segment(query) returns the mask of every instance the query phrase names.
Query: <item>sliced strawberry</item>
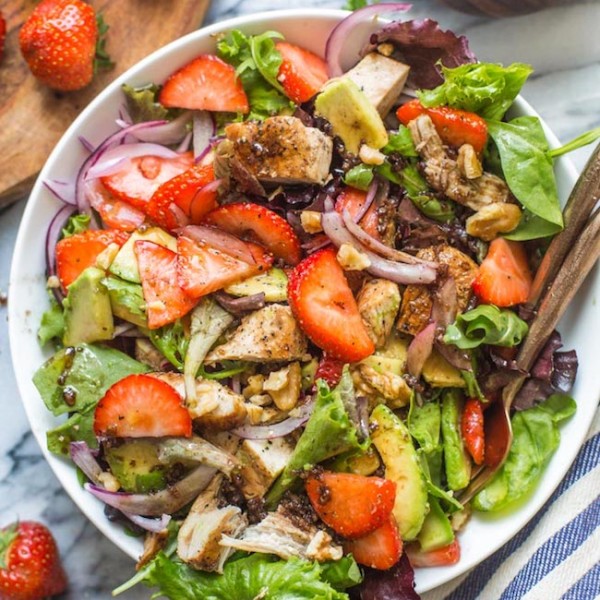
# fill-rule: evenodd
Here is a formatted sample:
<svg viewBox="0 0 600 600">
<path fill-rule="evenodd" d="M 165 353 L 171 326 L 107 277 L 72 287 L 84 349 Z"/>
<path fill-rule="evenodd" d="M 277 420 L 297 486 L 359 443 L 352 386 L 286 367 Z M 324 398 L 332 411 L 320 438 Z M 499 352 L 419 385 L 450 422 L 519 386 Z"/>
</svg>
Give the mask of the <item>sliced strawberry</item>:
<svg viewBox="0 0 600 600">
<path fill-rule="evenodd" d="M 137 240 L 134 247 L 139 269 L 148 320 L 149 329 L 156 329 L 174 321 L 178 318 L 188 313 L 195 305 L 196 301 L 184 293 L 177 281 L 177 254 L 162 246 L 146 240 Z"/>
<path fill-rule="evenodd" d="M 301 256 L 300 240 L 288 222 L 273 211 L 263 206 L 248 202 L 243 202 L 224 205 L 206 215 L 205 222 L 239 237 L 255 241 L 263 245 L 277 258 L 284 260 L 287 264 L 294 265 L 299 263 Z"/>
<path fill-rule="evenodd" d="M 524 248 L 521 243 L 507 240 L 503 238 L 496 238 L 490 244 L 488 253 L 480 266 L 472 287 L 474 292 L 482 302 L 504 307 L 515 305 L 526 301 L 532 285 L 532 278 Z"/>
<path fill-rule="evenodd" d="M 159 95 L 159 102 L 165 106 L 198 110 L 249 113 L 248 99 L 241 83 L 236 74 L 234 67 L 226 63 L 216 56 L 206 54 L 199 56 L 171 75 L 165 83 Z"/>
<path fill-rule="evenodd" d="M 178 252 L 177 271 L 179 284 L 188 296 L 192 298 L 198 298 L 223 288 L 229 285 L 243 280 L 268 270 L 272 263 L 272 257 L 265 253 L 263 249 L 254 244 L 248 243 L 248 247 L 255 260 L 252 264 L 234 257 L 201 241 L 196 241 L 182 235 L 177 239 Z"/>
<path fill-rule="evenodd" d="M 326 62 L 319 56 L 305 49 L 286 42 L 276 42 L 276 48 L 282 56 L 282 62 L 280 66 L 277 79 L 282 85 L 286 95 L 295 102 L 300 104 L 309 100 L 317 93 L 329 78 Z"/>
<path fill-rule="evenodd" d="M 421 551 L 418 544 L 411 544 L 406 546 L 406 552 L 412 566 L 415 567 L 429 567 L 448 566 L 457 563 L 460 559 L 460 547 L 457 537 L 453 542 L 447 546 L 443 547 L 439 549 L 426 552 Z"/>
<path fill-rule="evenodd" d="M 86 196 L 89 200 L 90 204 L 99 214 L 105 226 L 110 229 L 116 229 L 129 232 L 133 231 L 142 225 L 146 219 L 146 215 L 138 209 L 134 207 L 129 203 L 118 199 L 103 185 L 99 179 L 93 179 L 87 182 L 86 191 Z"/>
<path fill-rule="evenodd" d="M 60 240 L 56 246 L 56 260 L 57 274 L 64 290 L 74 281 L 81 273 L 86 268 L 94 265 L 99 255 L 112 243 L 122 246 L 129 237 L 128 233 L 112 230 L 88 230 Z"/>
<path fill-rule="evenodd" d="M 344 365 L 344 362 L 339 360 L 334 359 L 324 354 L 318 366 L 315 376 L 315 381 L 321 378 L 326 381 L 330 388 L 335 387 L 340 381 Z"/>
<path fill-rule="evenodd" d="M 352 187 L 346 187 L 337 197 L 335 205 L 335 210 L 341 214 L 346 208 L 351 216 L 354 220 L 363 209 L 367 197 L 367 193 Z M 381 241 L 381 236 L 378 229 L 379 219 L 375 204 L 373 202 L 361 219 L 359 223 L 366 233 Z"/>
<path fill-rule="evenodd" d="M 358 563 L 371 568 L 382 570 L 387 570 L 397 563 L 402 556 L 403 546 L 394 517 L 390 513 L 384 523 L 375 530 L 368 534 L 357 539 L 348 541 L 344 543 L 344 552 L 352 554 Z"/>
<path fill-rule="evenodd" d="M 361 319 L 355 299 L 349 287 L 343 271 L 336 258 L 335 250 L 327 248 L 316 252 L 301 262 L 290 274 L 288 284 L 288 300 L 293 312 L 301 327 L 310 339 L 333 358 L 347 362 L 357 362 L 372 354 L 375 348 Z"/>
<path fill-rule="evenodd" d="M 481 465 L 484 461 L 485 445 L 484 422 L 483 406 L 481 401 L 476 398 L 468 398 L 465 402 L 461 419 L 461 433 L 467 450 L 477 465 Z"/>
<path fill-rule="evenodd" d="M 193 156 L 191 152 L 186 152 L 175 158 L 165 158 L 154 156 L 135 157 L 126 161 L 122 169 L 113 174 L 101 177 L 102 184 L 117 198 L 145 211 L 148 202 L 157 189 L 164 183 L 193 166 Z"/>
<path fill-rule="evenodd" d="M 192 436 L 192 419 L 180 396 L 174 388 L 165 382 L 155 377 L 142 374 L 128 375 L 111 386 L 96 406 L 94 418 L 94 432 L 97 436 L 120 437 L 139 437 Z"/>
<path fill-rule="evenodd" d="M 307 478 L 305 484 L 306 492 L 313 507 L 321 519 L 336 532 L 347 538 L 357 538 L 375 530 L 386 521 L 393 508 L 396 494 L 396 484 L 392 481 L 377 477 L 369 477 L 358 474 L 330 472 L 326 471 Z"/>
<path fill-rule="evenodd" d="M 160 226 L 169 230 L 175 229 L 181 225 L 170 207 L 174 203 L 188 218 L 192 217 L 192 207 L 194 211 L 192 222 L 197 223 L 209 212 L 217 207 L 217 194 L 215 190 L 203 194 L 202 189 L 209 183 L 214 181 L 214 169 L 212 163 L 207 165 L 196 165 L 163 183 L 157 188 L 148 202 L 145 210 L 149 217 Z"/>
</svg>

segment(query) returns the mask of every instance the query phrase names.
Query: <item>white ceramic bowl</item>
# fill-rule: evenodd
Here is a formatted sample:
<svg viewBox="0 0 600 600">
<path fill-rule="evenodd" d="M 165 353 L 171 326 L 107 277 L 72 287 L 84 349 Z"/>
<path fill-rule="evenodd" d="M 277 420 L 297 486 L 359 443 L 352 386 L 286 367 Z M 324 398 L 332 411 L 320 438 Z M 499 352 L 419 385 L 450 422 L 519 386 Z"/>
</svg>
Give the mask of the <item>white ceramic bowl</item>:
<svg viewBox="0 0 600 600">
<path fill-rule="evenodd" d="M 65 489 L 80 508 L 109 539 L 133 558 L 137 558 L 141 550 L 141 542 L 125 534 L 120 526 L 111 524 L 103 514 L 103 505 L 80 487 L 72 464 L 49 454 L 46 449 L 45 432 L 59 423 L 45 408 L 31 380 L 34 372 L 51 353 L 40 348 L 35 335 L 41 315 L 47 307 L 44 270 L 44 237 L 49 223 L 60 204 L 42 184 L 43 180 L 72 178 L 86 155 L 78 139 L 80 135 L 96 144 L 117 129 L 114 121 L 122 104 L 120 85 L 125 82 L 134 85 L 163 81 L 168 75 L 200 53 L 214 51 L 214 34 L 236 27 L 254 35 L 270 29 L 280 31 L 289 40 L 322 55 L 329 32 L 347 13 L 343 11 L 306 9 L 278 11 L 242 17 L 216 24 L 188 35 L 153 53 L 116 80 L 90 104 L 74 122 L 57 145 L 42 171 L 32 192 L 20 227 L 13 259 L 10 286 L 9 327 L 12 355 L 18 386 L 33 431 L 50 465 Z M 460 562 L 452 567 L 417 570 L 416 580 L 419 593 L 430 590 L 467 571 L 498 549 L 518 532 L 539 510 L 565 475 L 583 441 L 592 419 L 600 392 L 600 383 L 594 346 L 600 335 L 600 322 L 594 302 L 600 287 L 600 279 L 596 268 L 569 309 L 560 326 L 566 348 L 577 348 L 580 361 L 580 369 L 573 393 L 579 404 L 577 413 L 562 429 L 562 442 L 547 469 L 539 486 L 523 506 L 500 517 L 476 515 L 460 535 L 462 554 Z M 576 173 L 568 161 L 562 157 L 555 163 L 560 196 L 563 204 L 576 179 Z M 358 51 L 374 26 L 362 25 L 347 42 L 343 63 L 349 68 L 356 60 Z M 535 111 L 520 98 L 513 109 L 515 115 L 536 115 Z M 555 136 L 546 128 L 551 145 L 558 145 Z"/>
</svg>

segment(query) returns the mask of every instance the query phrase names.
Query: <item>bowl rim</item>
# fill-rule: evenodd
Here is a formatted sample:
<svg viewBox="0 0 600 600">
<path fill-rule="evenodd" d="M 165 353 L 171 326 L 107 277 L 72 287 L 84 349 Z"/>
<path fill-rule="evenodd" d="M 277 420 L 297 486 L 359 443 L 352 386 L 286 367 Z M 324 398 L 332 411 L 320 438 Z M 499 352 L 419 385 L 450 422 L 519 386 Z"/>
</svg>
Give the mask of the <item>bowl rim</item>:
<svg viewBox="0 0 600 600">
<path fill-rule="evenodd" d="M 249 15 L 243 15 L 208 25 L 185 35 L 156 50 L 125 71 L 113 81 L 86 106 L 65 132 L 51 153 L 37 178 L 28 200 L 20 225 L 14 249 L 9 280 L 9 290 L 19 289 L 19 264 L 27 252 L 27 239 L 31 232 L 31 221 L 36 208 L 35 204 L 57 158 L 71 142 L 81 125 L 86 122 L 121 84 L 133 78 L 157 60 L 161 60 L 198 40 L 232 28 L 246 28 L 261 22 L 270 22 L 285 19 L 331 19 L 339 21 L 349 14 L 347 10 L 333 9 L 304 8 L 264 11 Z M 116 526 L 105 518 L 99 519 L 94 504 L 83 500 L 78 485 L 72 485 L 76 480 L 73 465 L 50 453 L 46 447 L 44 430 L 34 427 L 36 419 L 33 402 L 26 389 L 30 387 L 29 374 L 20 368 L 16 340 L 21 333 L 17 328 L 17 323 L 21 316 L 14 302 L 9 302 L 9 336 L 13 366 L 19 392 L 31 428 L 44 456 L 63 488 L 82 512 L 112 543 L 136 560 L 142 546 L 134 548 L 130 538 L 123 540 L 122 526 Z M 549 485 L 546 480 L 542 496 L 532 503 L 521 517 L 517 527 L 507 527 L 502 536 L 492 545 L 485 548 L 477 559 L 469 561 L 459 561 L 455 568 L 429 569 L 424 571 L 439 571 L 433 585 L 428 585 L 426 575 L 419 576 L 420 570 L 416 570 L 417 590 L 421 593 L 434 589 L 467 572 L 498 550 L 518 533 L 542 507 L 557 487 L 575 458 L 585 438 L 593 417 L 593 413 L 574 442 L 560 449 L 566 455 L 560 477 L 555 477 Z M 539 116 L 551 147 L 560 146 L 559 141 L 541 117 L 520 95 L 513 104 L 519 114 Z M 570 190 L 575 183 L 577 172 L 569 158 L 564 156 L 557 160 L 562 166 Z M 596 395 L 600 397 L 600 380 L 596 388 Z"/>
</svg>

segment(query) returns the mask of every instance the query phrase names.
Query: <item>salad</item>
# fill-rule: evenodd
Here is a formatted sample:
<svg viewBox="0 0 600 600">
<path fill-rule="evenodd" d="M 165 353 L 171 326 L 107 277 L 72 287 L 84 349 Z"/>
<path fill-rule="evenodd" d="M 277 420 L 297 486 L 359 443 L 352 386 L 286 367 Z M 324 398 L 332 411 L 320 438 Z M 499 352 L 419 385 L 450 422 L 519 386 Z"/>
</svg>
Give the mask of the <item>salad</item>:
<svg viewBox="0 0 600 600">
<path fill-rule="evenodd" d="M 47 244 L 48 287 L 51 303 L 38 331 L 41 344 L 54 343 L 57 352 L 35 373 L 34 382 L 48 410 L 67 419 L 46 434 L 49 451 L 73 460 L 86 490 L 106 505 L 106 515 L 145 540 L 136 575 L 117 592 L 143 582 L 170 598 L 415 598 L 413 568 L 452 565 L 460 560 L 460 533 L 473 511 L 496 512 L 511 506 L 532 490 L 560 440 L 558 424 L 576 411 L 569 393 L 578 368 L 575 351 L 562 351 L 558 331 L 547 342 L 514 403 L 514 441 L 507 460 L 492 481 L 467 504 L 460 496 L 495 445 L 485 415 L 509 382 L 522 375 L 513 359 L 528 331 L 532 280 L 549 238 L 564 228 L 551 161 L 562 149 L 550 151 L 538 118 L 506 116 L 532 68 L 477 62 L 466 41 L 430 20 L 390 22 L 366 40 L 359 61 L 345 72 L 340 65 L 340 52 L 349 31 L 374 13 L 374 6 L 354 13 L 332 31 L 324 59 L 270 31 L 252 37 L 233 29 L 218 37 L 214 54 L 201 54 L 163 80 L 140 87 L 125 85 L 117 131 L 98 145 L 80 139 L 89 154 L 72 180 L 45 183 L 64 204 L 49 228 Z"/>
</svg>

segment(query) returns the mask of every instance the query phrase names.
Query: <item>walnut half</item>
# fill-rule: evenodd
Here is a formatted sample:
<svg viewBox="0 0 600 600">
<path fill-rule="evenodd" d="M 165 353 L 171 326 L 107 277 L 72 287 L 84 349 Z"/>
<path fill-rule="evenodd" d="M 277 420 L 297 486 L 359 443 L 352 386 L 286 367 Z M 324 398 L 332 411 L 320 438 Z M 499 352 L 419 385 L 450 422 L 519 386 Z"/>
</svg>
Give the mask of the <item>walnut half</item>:
<svg viewBox="0 0 600 600">
<path fill-rule="evenodd" d="M 485 241 L 491 241 L 501 233 L 507 233 L 513 230 L 518 224 L 521 218 L 522 212 L 518 205 L 498 202 L 482 207 L 473 215 L 468 218 L 466 222 L 466 230 L 469 235 L 480 238 Z"/>
</svg>

